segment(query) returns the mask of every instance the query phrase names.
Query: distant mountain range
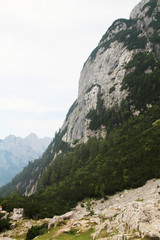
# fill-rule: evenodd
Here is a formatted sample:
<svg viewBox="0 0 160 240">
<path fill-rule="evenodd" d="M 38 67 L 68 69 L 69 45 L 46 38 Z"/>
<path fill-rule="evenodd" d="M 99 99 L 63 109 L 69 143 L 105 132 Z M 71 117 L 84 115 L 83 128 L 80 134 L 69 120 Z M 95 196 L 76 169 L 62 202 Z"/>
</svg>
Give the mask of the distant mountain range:
<svg viewBox="0 0 160 240">
<path fill-rule="evenodd" d="M 15 135 L 10 135 L 3 140 L 0 140 L 0 186 L 1 186 L 7 183 L 18 173 L 28 164 L 28 162 L 33 160 L 39 158 L 46 149 L 50 142 L 51 142 L 51 138 L 47 137 L 42 138 L 38 138 L 37 135 L 32 133 L 28 137 L 24 138 L 13 136 Z"/>
</svg>

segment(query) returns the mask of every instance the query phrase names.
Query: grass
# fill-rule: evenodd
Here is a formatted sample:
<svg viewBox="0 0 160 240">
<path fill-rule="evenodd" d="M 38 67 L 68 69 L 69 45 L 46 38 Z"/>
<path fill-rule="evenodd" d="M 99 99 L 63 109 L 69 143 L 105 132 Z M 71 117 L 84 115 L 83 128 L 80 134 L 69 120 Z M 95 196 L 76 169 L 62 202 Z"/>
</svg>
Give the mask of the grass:
<svg viewBox="0 0 160 240">
<path fill-rule="evenodd" d="M 52 229 L 47 233 L 43 235 L 37 237 L 36 240 L 47 240 L 45 239 L 50 240 L 76 240 L 74 239 L 81 240 L 90 240 L 92 239 L 91 235 L 94 231 L 93 227 L 92 229 L 91 227 L 88 231 L 84 232 L 81 232 L 77 234 L 78 233 L 63 233 L 58 236 L 55 236 L 58 229 L 57 228 L 53 228 L 55 229 Z"/>
<path fill-rule="evenodd" d="M 44 240 L 45 239 L 49 240 L 53 239 L 52 240 L 57 238 L 53 238 L 53 237 L 59 229 L 61 227 L 55 227 L 57 228 L 52 228 L 52 229 L 48 231 L 49 232 L 42 235 L 37 236 L 36 239 L 39 240 Z"/>
<path fill-rule="evenodd" d="M 107 236 L 107 233 L 105 229 L 103 229 L 100 233 L 96 239 L 103 238 Z"/>
<path fill-rule="evenodd" d="M 108 237 L 112 237 L 118 234 L 119 233 L 117 229 L 112 229 L 112 231 L 111 232 L 107 232 L 104 228 L 96 238 L 97 240 L 103 238 Z"/>
<path fill-rule="evenodd" d="M 42 220 L 43 221 L 39 220 L 38 222 L 35 220 L 21 220 L 17 222 L 17 225 L 15 229 L 11 230 L 5 232 L 5 237 L 9 237 L 13 238 L 17 240 L 21 240 L 26 238 L 26 234 L 27 234 L 29 228 L 33 225 L 35 226 L 43 224 L 45 222 Z M 24 227 L 26 223 L 30 223 L 30 227 L 26 227 L 26 228 Z M 10 235 L 7 234 L 10 232 Z"/>
<path fill-rule="evenodd" d="M 144 200 L 145 199 L 141 199 L 139 198 L 135 200 L 138 202 L 143 202 Z"/>
<path fill-rule="evenodd" d="M 141 239 L 146 240 L 160 240 L 160 238 L 158 237 L 151 237 L 147 236 Z"/>
<path fill-rule="evenodd" d="M 160 124 L 160 119 L 158 119 L 154 122 L 153 123 L 152 125 L 154 126 L 158 126 L 156 125 Z"/>
</svg>

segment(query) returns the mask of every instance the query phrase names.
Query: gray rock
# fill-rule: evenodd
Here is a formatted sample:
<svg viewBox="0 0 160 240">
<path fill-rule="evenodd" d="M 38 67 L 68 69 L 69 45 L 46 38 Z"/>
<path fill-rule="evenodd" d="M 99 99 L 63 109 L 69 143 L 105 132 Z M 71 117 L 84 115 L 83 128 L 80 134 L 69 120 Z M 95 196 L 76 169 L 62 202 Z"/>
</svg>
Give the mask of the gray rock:
<svg viewBox="0 0 160 240">
<path fill-rule="evenodd" d="M 146 236 L 156 238 L 160 238 L 160 200 L 157 196 L 157 192 L 159 191 L 160 179 L 148 181 L 144 186 L 136 189 L 126 190 L 121 193 L 118 193 L 113 196 L 109 197 L 108 200 L 97 200 L 91 201 L 91 207 L 95 214 L 94 216 L 90 216 L 84 207 L 82 208 L 80 202 L 76 208 L 69 212 L 60 216 L 56 216 L 52 219 L 47 219 L 49 222 L 49 228 L 57 226 L 58 223 L 64 220 L 67 220 L 65 224 L 61 229 L 62 232 L 68 232 L 72 229 L 79 229 L 79 231 L 83 231 L 90 228 L 94 224 L 95 231 L 92 235 L 93 240 L 99 238 L 102 231 L 106 231 L 106 235 L 109 236 L 101 239 L 113 240 L 132 239 L 140 239 Z M 123 198 L 119 197 L 123 194 Z M 86 205 L 83 201 L 83 205 L 86 206 Z"/>
<path fill-rule="evenodd" d="M 79 81 L 78 96 L 75 107 L 63 124 L 61 131 L 63 131 L 67 126 L 67 131 L 63 137 L 63 141 L 67 142 L 72 146 L 74 146 L 74 140 L 79 140 L 79 143 L 83 142 L 87 142 L 90 137 L 96 136 L 100 136 L 105 137 L 106 133 L 107 133 L 105 127 L 101 126 L 97 131 L 92 131 L 88 128 L 90 121 L 86 116 L 89 112 L 97 107 L 98 96 L 101 95 L 104 102 L 104 106 L 107 110 L 115 105 L 115 104 L 120 105 L 121 101 L 126 98 L 127 94 L 128 94 L 126 90 L 121 90 L 122 83 L 124 76 L 128 73 L 125 67 L 130 60 L 140 51 L 148 52 L 152 52 L 153 48 L 152 44 L 149 39 L 149 35 L 153 33 L 152 27 L 147 28 L 152 20 L 152 17 L 148 17 L 146 13 L 150 7 L 143 8 L 145 4 L 149 2 L 149 0 L 142 0 L 133 10 L 131 13 L 130 18 L 133 19 L 137 18 L 136 29 L 141 32 L 138 37 L 147 37 L 147 42 L 146 49 L 138 49 L 128 50 L 124 43 L 116 40 L 114 37 L 120 31 L 128 29 L 128 27 L 125 22 L 120 21 L 122 20 L 117 20 L 111 28 L 109 28 L 105 35 L 107 37 L 102 39 L 98 45 L 98 49 L 94 59 L 89 57 L 84 65 L 83 69 L 82 69 Z M 104 48 L 104 43 L 108 44 L 106 43 L 112 39 L 114 39 L 108 47 Z M 158 46 L 157 48 L 157 55 L 159 51 L 160 53 Z M 150 69 L 146 70 L 150 72 Z M 110 91 L 111 88 L 114 91 Z M 135 114 L 139 114 L 137 111 Z"/>
<path fill-rule="evenodd" d="M 149 0 L 142 0 L 140 3 L 135 6 L 130 15 L 130 18 L 133 19 L 137 18 L 140 13 L 141 13 L 143 6 L 149 2 Z"/>
<path fill-rule="evenodd" d="M 82 208 L 79 203 L 75 209 L 67 213 L 60 216 L 55 216 L 51 219 L 49 221 L 48 225 L 48 229 L 53 228 L 51 227 L 56 227 L 58 223 L 59 223 L 65 220 L 71 220 L 75 222 L 76 221 L 81 220 L 84 216 L 88 215 L 88 211 L 87 213 L 86 209 Z"/>
<path fill-rule="evenodd" d="M 22 208 L 14 208 L 13 211 L 13 216 L 12 214 L 11 218 L 13 221 L 17 221 L 21 219 L 23 219 L 24 209 Z"/>
</svg>

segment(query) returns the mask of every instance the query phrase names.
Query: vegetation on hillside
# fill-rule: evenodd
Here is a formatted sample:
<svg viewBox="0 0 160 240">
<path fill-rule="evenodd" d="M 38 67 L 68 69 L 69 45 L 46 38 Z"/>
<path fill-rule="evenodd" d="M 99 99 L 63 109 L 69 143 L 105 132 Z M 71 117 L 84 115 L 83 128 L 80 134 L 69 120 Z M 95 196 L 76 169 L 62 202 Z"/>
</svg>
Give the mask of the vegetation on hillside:
<svg viewBox="0 0 160 240">
<path fill-rule="evenodd" d="M 99 49 L 102 49 L 101 53 L 102 53 L 107 50 L 110 46 L 112 42 L 116 41 L 121 42 L 129 49 L 127 50 L 139 49 L 143 49 L 145 48 L 147 43 L 147 39 L 146 36 L 141 36 L 142 32 L 143 31 L 138 31 L 136 26 L 136 22 L 135 20 L 117 19 L 119 20 L 115 21 L 111 27 L 102 38 L 99 44 L 92 52 L 90 56 L 92 62 L 94 60 L 96 56 Z M 126 29 L 123 29 L 115 34 L 112 35 L 114 36 L 109 37 L 108 33 L 115 28 L 116 28 L 116 23 L 117 21 L 122 23 L 126 25 Z M 107 39 L 108 36 L 109 38 L 109 40 L 105 40 Z"/>
<path fill-rule="evenodd" d="M 92 138 L 85 144 L 78 145 L 72 150 L 60 155 L 54 160 L 41 179 L 39 183 L 37 193 L 29 197 L 22 197 L 17 194 L 13 194 L 1 200 L 4 209 L 11 211 L 15 207 L 24 207 L 26 216 L 42 218 L 47 217 L 53 217 L 54 215 L 61 214 L 69 210 L 79 201 L 88 197 L 96 197 L 94 198 L 104 197 L 109 194 L 113 194 L 126 188 L 132 188 L 137 187 L 145 183 L 148 179 L 160 177 L 160 121 L 160 102 L 158 101 L 153 107 L 146 112 L 142 113 L 138 116 L 132 116 L 127 120 L 123 122 L 120 126 L 115 127 L 109 131 L 106 139 L 100 139 Z"/>
<path fill-rule="evenodd" d="M 160 87 L 160 61 L 157 60 L 152 53 L 143 53 L 141 52 L 136 55 L 135 56 L 132 61 L 130 61 L 126 67 L 126 69 L 135 69 L 125 76 L 122 85 L 122 89 L 124 89 L 128 90 L 129 94 L 127 98 L 130 104 L 130 106 L 133 106 L 134 110 L 139 110 L 140 112 L 145 111 L 147 110 L 148 106 L 148 105 L 152 105 L 159 99 Z"/>
<path fill-rule="evenodd" d="M 44 233 L 48 232 L 48 225 L 49 224 L 45 223 L 40 226 L 32 226 L 28 231 L 26 236 L 26 240 L 30 240 L 33 239 L 38 236 L 41 235 L 46 234 Z"/>
<path fill-rule="evenodd" d="M 121 90 L 127 90 L 128 94 L 127 98 L 122 100 L 120 106 L 115 104 L 113 108 L 106 109 L 103 104 L 103 100 L 99 94 L 98 99 L 97 108 L 92 110 L 88 113 L 87 118 L 91 120 L 89 127 L 92 130 L 96 130 L 101 127 L 101 125 L 105 126 L 108 131 L 114 127 L 120 125 L 130 117 L 134 111 L 144 112 L 147 111 L 148 107 L 151 106 L 159 100 L 160 86 L 160 60 L 156 59 L 153 53 L 146 53 L 140 52 L 135 55 L 133 59 L 124 67 L 131 73 L 126 74 L 123 80 Z M 110 94 L 112 93 L 113 89 L 111 89 Z"/>
<path fill-rule="evenodd" d="M 98 46 L 91 52 L 90 57 L 91 61 L 94 61 L 99 50 L 101 49 L 101 54 L 109 48 L 112 42 L 116 41 L 121 42 L 129 49 L 127 50 L 140 49 L 145 49 L 147 42 L 147 38 L 143 33 L 141 30 L 138 30 L 137 25 L 137 20 L 139 19 L 128 19 L 130 20 L 124 19 L 119 19 L 115 21 L 114 21 L 110 28 L 107 31 L 102 37 L 102 38 Z M 154 31 L 150 38 L 151 42 L 155 44 L 159 43 L 160 41 L 159 26 L 160 28 L 160 14 L 157 10 L 156 16 L 155 14 L 155 10 L 157 6 L 157 1 L 159 0 L 150 0 L 149 2 L 145 4 L 142 10 L 143 10 L 147 7 L 149 7 L 148 11 L 146 12 L 146 16 L 151 17 L 152 17 L 152 20 L 148 27 L 154 27 Z M 121 31 L 116 32 L 115 34 L 114 32 L 118 24 L 120 27 L 120 23 L 122 27 L 123 26 Z"/>
<path fill-rule="evenodd" d="M 32 218 L 42 218 L 62 214 L 68 211 L 84 198 L 101 198 L 127 188 L 134 188 L 143 185 L 148 179 L 160 177 L 160 76 L 160 62 L 156 51 L 157 37 L 150 36 L 154 48 L 153 52 L 147 53 L 140 50 L 146 47 L 147 38 L 143 36 L 139 37 L 139 33 L 135 27 L 135 22 L 131 20 L 118 20 L 127 25 L 133 26 L 128 29 L 118 32 L 115 36 L 108 41 L 104 40 L 105 36 L 96 50 L 90 55 L 93 60 L 100 47 L 108 48 L 112 41 L 116 40 L 123 43 L 129 50 L 138 49 L 137 53 L 125 68 L 127 73 L 124 78 L 122 84 L 122 89 L 128 92 L 127 98 L 122 100 L 120 106 L 116 105 L 108 110 L 104 106 L 102 96 L 98 92 L 98 99 L 97 108 L 89 112 L 87 118 L 91 120 L 89 127 L 92 130 L 97 130 L 103 125 L 106 127 L 107 135 L 105 139 L 99 138 L 92 138 L 86 143 L 76 145 L 74 148 L 70 148 L 62 139 L 68 128 L 57 132 L 53 141 L 41 159 L 36 160 L 28 165 L 11 183 L 0 190 L 0 194 L 5 191 L 6 194 L 12 191 L 16 191 L 5 198 L 0 199 L 1 204 L 5 210 L 10 211 L 15 207 L 23 207 L 27 217 Z M 29 197 L 21 196 L 30 182 L 39 177 L 37 192 L 33 195 Z M 17 192 L 18 186 L 25 177 L 26 182 L 21 193 Z M 159 23 L 153 20 L 150 25 L 155 26 L 155 30 L 154 34 L 158 34 Z M 77 105 L 77 100 L 70 109 L 66 119 L 68 119 L 70 114 Z M 153 12 L 153 7 L 151 6 L 147 13 Z M 110 88 L 110 95 L 116 89 Z M 87 92 L 92 91 L 90 87 Z M 75 144 L 79 141 L 75 139 Z M 149 1 L 154 4 L 155 1 Z M 155 16 L 159 19 L 159 15 Z"/>
<path fill-rule="evenodd" d="M 149 2 L 144 5 L 142 10 L 143 10 L 147 7 L 149 7 L 148 12 L 147 10 L 146 14 L 149 18 L 152 14 L 154 10 L 157 5 L 158 0 L 150 0 Z"/>
<path fill-rule="evenodd" d="M 5 230 L 9 229 L 10 225 L 10 223 L 9 218 L 4 217 L 4 214 L 2 213 L 0 213 L 0 233 Z"/>
<path fill-rule="evenodd" d="M 55 136 L 53 140 L 44 153 L 41 158 L 34 160 L 36 161 L 31 162 L 24 168 L 22 172 L 16 175 L 10 183 L 0 188 L 0 196 L 5 196 L 10 194 L 13 192 L 17 192 L 21 195 L 26 193 L 26 189 L 29 192 L 34 184 L 36 185 L 37 183 L 37 179 L 43 174 L 47 167 L 53 159 L 54 158 L 54 154 L 58 154 L 61 151 L 66 152 L 69 148 L 69 147 L 67 143 L 63 141 L 62 142 L 62 138 L 65 133 L 67 129 L 67 128 L 62 131 L 63 132 L 60 131 L 55 133 Z"/>
</svg>

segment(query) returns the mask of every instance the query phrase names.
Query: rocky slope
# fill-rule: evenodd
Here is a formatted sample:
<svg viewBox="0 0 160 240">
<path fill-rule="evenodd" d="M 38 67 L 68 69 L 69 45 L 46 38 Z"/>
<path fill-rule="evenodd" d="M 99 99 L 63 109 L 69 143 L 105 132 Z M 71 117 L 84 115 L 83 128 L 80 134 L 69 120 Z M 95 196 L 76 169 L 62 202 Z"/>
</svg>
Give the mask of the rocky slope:
<svg viewBox="0 0 160 240">
<path fill-rule="evenodd" d="M 11 179 L 27 165 L 29 161 L 33 161 L 35 159 L 39 158 L 46 149 L 51 141 L 51 139 L 47 137 L 40 139 L 34 134 L 30 134 L 29 136 L 23 139 L 24 138 L 13 136 L 15 135 L 11 135 L 0 141 L 0 158 L 1 162 L 0 171 L 0 186 L 4 185 L 5 184 L 10 181 L 11 181 Z"/>
<path fill-rule="evenodd" d="M 109 197 L 108 200 L 89 200 L 83 204 L 79 204 L 74 210 L 61 216 L 56 216 L 50 221 L 49 226 L 57 226 L 58 222 L 60 222 L 66 219 L 71 219 L 68 225 L 63 227 L 63 229 L 60 233 L 69 231 L 68 232 L 72 229 L 78 229 L 85 230 L 92 226 L 93 227 L 92 223 L 95 223 L 94 233 L 92 235 L 92 239 L 120 240 L 125 239 L 141 239 L 145 237 L 159 239 L 160 237 L 160 220 L 159 222 L 160 214 L 160 179 L 148 181 L 143 187 L 131 190 L 125 190 L 125 191 Z"/>
<path fill-rule="evenodd" d="M 91 199 L 85 200 L 77 205 L 77 207 L 70 212 L 60 216 L 54 216 L 53 219 L 46 219 L 37 222 L 32 220 L 20 220 L 17 224 L 17 228 L 0 234 L 0 239 L 6 239 L 3 237 L 18 238 L 24 239 L 27 231 L 32 225 L 38 225 L 48 221 L 48 227 L 49 229 L 48 234 L 39 239 L 48 239 L 49 237 L 53 239 L 71 239 L 73 232 L 75 238 L 82 235 L 90 229 L 93 229 L 89 234 L 91 239 L 111 240 L 134 239 L 160 239 L 160 233 L 160 180 L 156 179 L 148 181 L 143 187 L 135 189 L 123 191 L 112 196 L 109 196 L 107 200 L 102 199 L 100 200 Z M 86 239 L 85 237 L 80 239 Z"/>
</svg>

